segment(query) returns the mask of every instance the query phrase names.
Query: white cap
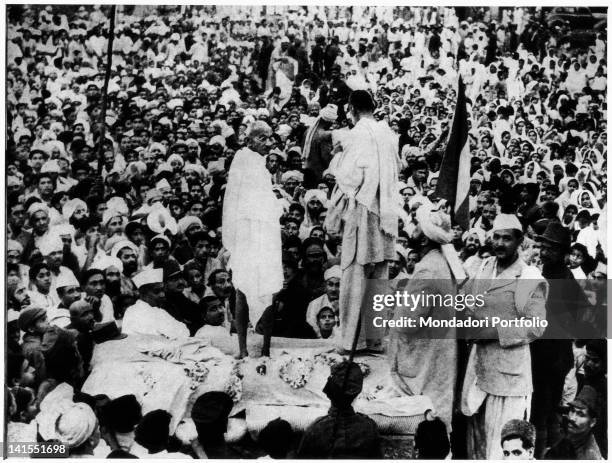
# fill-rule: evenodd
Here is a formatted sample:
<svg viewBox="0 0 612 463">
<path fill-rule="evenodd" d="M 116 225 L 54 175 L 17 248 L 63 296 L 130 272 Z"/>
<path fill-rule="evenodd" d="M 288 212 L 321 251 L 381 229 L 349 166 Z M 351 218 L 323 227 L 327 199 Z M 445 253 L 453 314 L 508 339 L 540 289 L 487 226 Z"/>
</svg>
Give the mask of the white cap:
<svg viewBox="0 0 612 463">
<path fill-rule="evenodd" d="M 119 258 L 108 256 L 104 256 L 99 259 L 94 261 L 90 268 L 92 269 L 96 269 L 104 271 L 110 267 L 115 267 L 121 272 L 123 272 L 123 264 Z"/>
<path fill-rule="evenodd" d="M 493 226 L 491 232 L 494 232 L 500 230 L 516 229 L 522 232 L 523 228 L 519 220 L 515 214 L 506 214 L 502 213 L 497 215 L 493 223 Z"/>
<path fill-rule="evenodd" d="M 56 283 L 56 288 L 60 288 L 64 287 L 75 286 L 80 287 L 80 283 L 71 271 L 64 271 L 66 272 L 61 272 L 57 278 Z"/>
<path fill-rule="evenodd" d="M 163 269 L 149 269 L 141 272 L 135 275 L 132 279 L 137 288 L 141 287 L 148 284 L 163 283 Z"/>
<path fill-rule="evenodd" d="M 332 278 L 336 278 L 340 279 L 342 275 L 342 271 L 339 265 L 334 265 L 326 270 L 324 273 L 324 280 L 327 281 L 327 280 Z"/>
</svg>

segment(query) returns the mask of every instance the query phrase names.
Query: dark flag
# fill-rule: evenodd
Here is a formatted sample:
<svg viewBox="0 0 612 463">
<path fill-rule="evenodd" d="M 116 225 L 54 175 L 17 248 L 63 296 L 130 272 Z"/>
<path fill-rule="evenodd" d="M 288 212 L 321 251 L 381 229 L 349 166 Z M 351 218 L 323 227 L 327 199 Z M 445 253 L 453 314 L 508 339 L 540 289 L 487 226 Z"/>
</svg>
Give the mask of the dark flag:
<svg viewBox="0 0 612 463">
<path fill-rule="evenodd" d="M 440 172 L 435 194 L 436 197 L 446 199 L 452 207 L 454 222 L 459 225 L 465 230 L 469 230 L 469 198 L 470 174 L 470 150 L 468 136 L 468 118 L 464 84 L 460 76 L 459 80 L 455 113 L 453 117 L 449 139 L 440 168 Z"/>
</svg>

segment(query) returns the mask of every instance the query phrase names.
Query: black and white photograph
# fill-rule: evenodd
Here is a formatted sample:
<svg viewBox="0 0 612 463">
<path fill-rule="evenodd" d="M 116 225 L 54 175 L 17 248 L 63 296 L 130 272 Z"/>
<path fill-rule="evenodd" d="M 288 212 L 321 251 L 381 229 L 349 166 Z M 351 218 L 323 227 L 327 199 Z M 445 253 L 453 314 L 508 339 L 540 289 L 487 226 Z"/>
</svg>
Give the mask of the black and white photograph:
<svg viewBox="0 0 612 463">
<path fill-rule="evenodd" d="M 10 4 L 5 6 L 4 138 L 5 282 L 3 458 L 276 459 L 607 460 L 607 378 L 607 108 L 608 10 L 607 6 L 483 6 L 479 6 L 179 5 Z"/>
</svg>

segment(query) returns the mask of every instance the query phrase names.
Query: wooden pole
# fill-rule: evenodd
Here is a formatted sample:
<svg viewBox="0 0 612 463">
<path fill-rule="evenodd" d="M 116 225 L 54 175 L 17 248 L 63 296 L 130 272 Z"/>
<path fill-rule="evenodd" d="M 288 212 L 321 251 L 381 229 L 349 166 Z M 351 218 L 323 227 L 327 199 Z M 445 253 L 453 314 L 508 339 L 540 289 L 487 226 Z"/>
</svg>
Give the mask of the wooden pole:
<svg viewBox="0 0 612 463">
<path fill-rule="evenodd" d="M 114 33 L 115 23 L 116 5 L 111 5 L 109 24 L 108 44 L 107 51 L 107 59 L 104 82 L 102 92 L 102 104 L 100 116 L 100 128 L 99 147 L 97 173 L 99 177 L 102 172 L 102 168 L 104 164 L 104 146 L 106 127 L 106 113 L 108 101 L 108 87 L 112 66 Z"/>
</svg>

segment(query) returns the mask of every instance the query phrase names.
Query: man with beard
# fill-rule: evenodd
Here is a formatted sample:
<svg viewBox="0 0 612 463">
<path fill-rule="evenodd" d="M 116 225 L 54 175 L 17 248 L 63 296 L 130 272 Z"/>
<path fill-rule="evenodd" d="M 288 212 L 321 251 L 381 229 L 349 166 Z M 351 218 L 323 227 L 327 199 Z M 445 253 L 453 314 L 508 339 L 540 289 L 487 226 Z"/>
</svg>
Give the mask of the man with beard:
<svg viewBox="0 0 612 463">
<path fill-rule="evenodd" d="M 194 258 L 194 252 L 190 244 L 193 235 L 203 229 L 203 225 L 201 219 L 198 217 L 187 215 L 178 220 L 178 229 L 179 233 L 182 237 L 175 248 L 173 254 L 174 258 L 182 265 Z"/>
<path fill-rule="evenodd" d="M 201 314 L 198 305 L 185 296 L 184 291 L 187 287 L 182 271 L 178 263 L 174 260 L 169 260 L 163 266 L 163 272 L 165 296 L 164 309 L 177 320 L 185 324 L 189 330 L 191 337 L 204 323 L 203 314 Z"/>
<path fill-rule="evenodd" d="M 494 326 L 472 328 L 469 337 L 474 340 L 466 370 L 462 394 L 462 411 L 468 418 L 468 457 L 475 459 L 500 459 L 502 455 L 500 439 L 502 426 L 511 419 L 522 419 L 529 414 L 531 406 L 530 396 L 533 391 L 530 350 L 528 344 L 542 335 L 544 330 L 539 323 L 529 326 Z M 487 258 L 465 286 L 465 294 L 484 294 L 484 304 L 476 310 L 467 307 L 464 314 L 474 320 L 483 320 L 495 316 L 503 320 L 516 320 L 520 318 L 546 320 L 545 304 L 549 286 L 535 267 L 529 266 L 519 256 L 518 250 L 523 240 L 523 228 L 515 214 L 499 214 L 494 223 L 492 231 L 495 256 Z"/>
<path fill-rule="evenodd" d="M 29 224 L 32 230 L 32 234 L 28 242 L 24 247 L 24 256 L 28 259 L 32 252 L 36 248 L 40 248 L 41 243 L 48 237 L 48 233 L 50 220 L 49 209 L 43 202 L 35 202 L 26 210 L 29 218 Z"/>
<path fill-rule="evenodd" d="M 137 288 L 132 280 L 132 278 L 138 269 L 138 249 L 135 244 L 128 240 L 124 240 L 115 244 L 111 250 L 111 256 L 119 259 L 122 262 L 123 270 L 120 275 L 120 285 L 119 306 L 115 305 L 115 309 L 122 313 L 127 307 L 135 302 L 138 297 L 138 292 Z"/>
<path fill-rule="evenodd" d="M 459 255 L 462 262 L 464 262 L 470 257 L 476 254 L 479 248 L 485 244 L 485 232 L 481 229 L 473 228 L 463 234 L 463 238 L 464 246 Z"/>
<path fill-rule="evenodd" d="M 457 360 L 458 350 L 453 327 L 444 330 L 424 327 L 403 327 L 391 329 L 388 355 L 393 383 L 406 395 L 413 396 L 422 394 L 430 398 L 438 415 L 445 425 L 446 433 L 450 431 L 455 384 L 457 373 Z M 428 203 L 420 206 L 416 211 L 418 224 L 412 238 L 420 244 L 422 258 L 415 268 L 414 273 L 404 290 L 412 294 L 439 295 L 443 297 L 457 294 L 457 286 L 447 261 L 442 252 L 441 245 L 450 243 L 452 236 L 450 218 L 439 206 Z M 407 317 L 417 320 L 421 317 L 431 317 L 441 321 L 453 318 L 456 312 L 450 308 L 420 304 L 413 307 L 403 306 L 397 307 L 394 315 L 395 321 Z"/>
<path fill-rule="evenodd" d="M 558 222 L 551 222 L 547 226 L 543 234 L 536 238 L 540 245 L 540 255 L 543 266 L 542 273 L 549 283 L 549 293 L 546 303 L 546 310 L 548 325 L 544 332 L 543 339 L 536 340 L 530 345 L 534 388 L 532 399 L 532 410 L 530 420 L 536 427 L 537 436 L 535 458 L 543 458 L 546 449 L 559 440 L 560 434 L 560 423 L 557 414 L 557 407 L 561 400 L 565 379 L 574 364 L 574 357 L 572 347 L 572 339 L 588 336 L 580 325 L 579 315 L 590 305 L 580 286 L 566 264 L 565 257 L 569 253 L 571 241 L 570 232 Z"/>
<path fill-rule="evenodd" d="M 334 265 L 326 270 L 324 273 L 325 287 L 325 293 L 319 297 L 311 301 L 308 306 L 306 314 L 306 320 L 313 328 L 317 326 L 317 316 L 322 309 L 328 307 L 332 308 L 337 321 L 339 318 L 338 309 L 339 311 L 339 306 L 338 302 L 339 298 L 340 282 L 342 272 L 339 265 Z"/>
<path fill-rule="evenodd" d="M 567 460 L 602 460 L 603 458 L 593 434 L 593 430 L 597 424 L 602 409 L 600 400 L 597 391 L 593 388 L 586 385 L 569 405 L 569 411 L 566 418 L 565 429 L 565 436 L 548 451 L 544 458 L 548 460 L 554 460 L 558 459 Z"/>
<path fill-rule="evenodd" d="M 236 290 L 236 325 L 239 341 L 239 357 L 248 357 L 246 342 L 247 329 L 249 317 L 254 324 L 258 320 L 274 294 L 280 290 L 283 282 L 281 257 L 281 233 L 279 220 L 283 212 L 280 204 L 273 191 L 270 175 L 265 166 L 265 157 L 268 153 L 272 144 L 272 131 L 266 123 L 257 120 L 249 128 L 246 135 L 247 146 L 236 153 L 230 169 L 223 207 L 223 244 L 230 254 L 229 262 Z"/>
<path fill-rule="evenodd" d="M 148 334 L 162 336 L 173 339 L 190 337 L 189 330 L 185 324 L 177 320 L 162 308 L 165 302 L 165 293 L 163 279 L 163 269 L 149 269 L 134 275 L 134 282 L 139 292 L 139 298 L 132 306 L 128 307 L 123 318 L 122 332 L 126 334 Z"/>
<path fill-rule="evenodd" d="M 103 272 L 105 287 L 105 292 L 112 305 L 113 315 L 116 319 L 122 319 L 124 311 L 123 301 L 121 297 L 121 276 L 123 272 L 123 263 L 117 258 L 105 256 L 98 260 L 91 266 L 90 270 L 99 270 Z M 124 301 L 129 305 L 136 301 L 133 299 Z M 106 311 L 101 309 L 104 319 Z M 102 306 L 105 303 L 101 302 Z"/>
<path fill-rule="evenodd" d="M 219 299 L 225 308 L 224 326 L 230 331 L 235 332 L 236 328 L 234 324 L 236 304 L 236 292 L 231 279 L 231 275 L 227 270 L 219 269 L 212 272 L 208 278 L 205 296 L 213 295 Z"/>
</svg>

